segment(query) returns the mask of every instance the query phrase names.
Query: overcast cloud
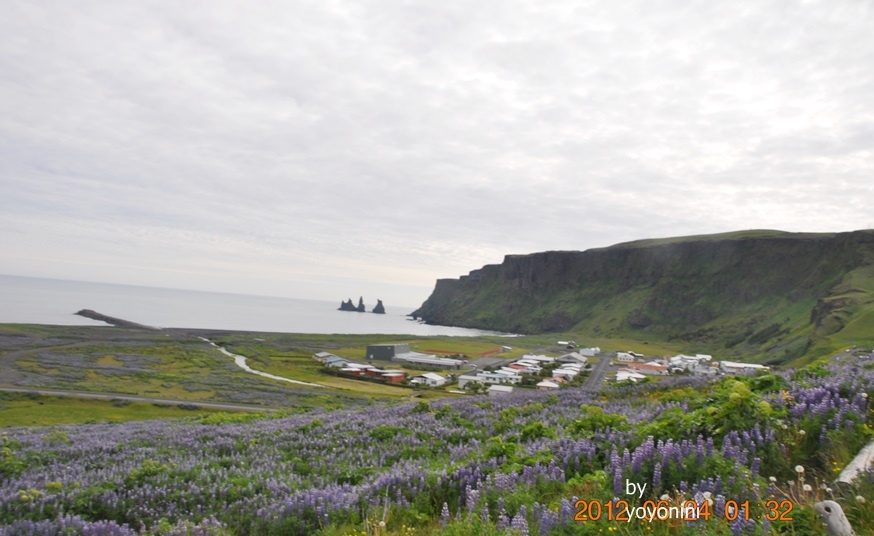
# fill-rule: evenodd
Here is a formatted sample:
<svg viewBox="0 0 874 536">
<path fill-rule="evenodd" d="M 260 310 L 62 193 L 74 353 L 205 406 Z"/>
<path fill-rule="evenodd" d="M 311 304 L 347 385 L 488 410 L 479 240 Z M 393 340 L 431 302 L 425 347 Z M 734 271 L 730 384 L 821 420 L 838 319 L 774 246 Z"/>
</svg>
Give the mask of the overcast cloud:
<svg viewBox="0 0 874 536">
<path fill-rule="evenodd" d="M 371 304 L 378 296 L 390 305 L 419 305 L 439 278 L 455 277 L 510 254 L 601 247 L 628 240 L 762 228 L 828 232 L 874 228 L 874 4 L 869 0 L 670 0 L 559 0 L 462 0 L 170 1 L 88 1 L 6 0 L 0 22 L 0 273 L 335 300 L 364 295 Z"/>
</svg>

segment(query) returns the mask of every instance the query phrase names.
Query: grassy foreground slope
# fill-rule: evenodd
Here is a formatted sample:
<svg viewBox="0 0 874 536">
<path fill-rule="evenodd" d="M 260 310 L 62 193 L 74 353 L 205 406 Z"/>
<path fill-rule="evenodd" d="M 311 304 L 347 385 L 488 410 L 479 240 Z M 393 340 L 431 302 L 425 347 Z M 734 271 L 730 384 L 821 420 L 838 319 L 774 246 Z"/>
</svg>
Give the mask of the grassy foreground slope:
<svg viewBox="0 0 874 536">
<path fill-rule="evenodd" d="M 812 506 L 827 498 L 840 504 L 858 535 L 874 535 L 874 471 L 865 472 L 853 485 L 836 485 L 835 477 L 861 447 L 872 440 L 874 365 L 850 356 L 847 361 L 777 374 L 715 381 L 689 377 L 645 385 L 613 387 L 596 394 L 573 388 L 554 393 L 527 391 L 501 397 L 471 397 L 252 420 L 251 414 L 182 422 L 161 421 L 6 429 L 0 435 L 0 534 L 231 535 L 332 536 L 371 535 L 498 536 L 543 535 L 722 535 L 737 534 L 826 535 Z M 692 504 L 693 513 L 679 514 L 678 507 Z M 665 514 L 647 514 L 662 505 Z"/>
<path fill-rule="evenodd" d="M 847 345 L 870 344 L 874 341 L 874 231 L 814 234 L 771 231 L 750 231 L 734 233 L 640 241 L 587 251 L 560 251 L 507 256 L 502 264 L 486 266 L 458 279 L 440 279 L 432 294 L 414 314 L 432 323 L 529 333 L 558 332 L 580 340 L 635 341 L 668 344 L 691 351 L 707 352 L 727 358 L 750 358 L 771 364 L 791 363 L 801 364 Z"/>
</svg>

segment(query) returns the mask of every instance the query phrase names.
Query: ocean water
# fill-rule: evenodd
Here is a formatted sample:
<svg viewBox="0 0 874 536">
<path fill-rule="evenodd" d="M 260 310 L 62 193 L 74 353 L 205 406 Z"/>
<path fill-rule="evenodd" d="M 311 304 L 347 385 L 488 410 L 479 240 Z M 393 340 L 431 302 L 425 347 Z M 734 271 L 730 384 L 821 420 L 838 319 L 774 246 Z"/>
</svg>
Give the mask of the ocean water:
<svg viewBox="0 0 874 536">
<path fill-rule="evenodd" d="M 413 310 L 387 306 L 385 315 L 338 311 L 340 300 L 333 302 L 286 298 L 96 283 L 0 275 L 0 323 L 21 323 L 55 325 L 107 325 L 73 314 L 82 309 L 90 309 L 106 315 L 156 327 L 219 329 L 289 333 L 390 334 L 470 336 L 495 333 L 463 328 L 425 325 L 411 320 L 406 316 Z M 369 310 L 376 303 L 366 303 Z"/>
</svg>

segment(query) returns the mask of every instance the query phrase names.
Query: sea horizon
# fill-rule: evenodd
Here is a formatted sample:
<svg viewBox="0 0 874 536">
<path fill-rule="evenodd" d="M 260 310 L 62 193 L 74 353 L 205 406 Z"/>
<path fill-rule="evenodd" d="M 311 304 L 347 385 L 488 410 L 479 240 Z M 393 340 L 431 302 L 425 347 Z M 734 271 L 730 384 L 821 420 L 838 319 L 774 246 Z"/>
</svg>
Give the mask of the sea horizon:
<svg viewBox="0 0 874 536">
<path fill-rule="evenodd" d="M 159 328 L 185 328 L 290 333 L 351 334 L 386 334 L 467 336 L 508 334 L 448 326 L 439 326 L 420 323 L 408 316 L 415 308 L 385 304 L 386 314 L 369 313 L 376 303 L 365 303 L 369 312 L 361 313 L 337 310 L 343 299 L 332 301 L 270 296 L 220 291 L 208 291 L 126 284 L 106 283 L 4 274 L 0 275 L 0 324 L 18 324 L 106 326 L 108 324 L 76 315 L 79 310 L 90 309 L 105 315 Z"/>
</svg>

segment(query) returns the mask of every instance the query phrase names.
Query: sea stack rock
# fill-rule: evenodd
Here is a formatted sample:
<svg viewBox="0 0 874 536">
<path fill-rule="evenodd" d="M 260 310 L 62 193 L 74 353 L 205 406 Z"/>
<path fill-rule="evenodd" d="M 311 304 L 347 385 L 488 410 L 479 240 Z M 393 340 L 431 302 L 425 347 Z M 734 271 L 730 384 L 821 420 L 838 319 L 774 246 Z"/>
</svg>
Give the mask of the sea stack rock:
<svg viewBox="0 0 874 536">
<path fill-rule="evenodd" d="M 372 312 L 378 314 L 385 314 L 385 309 L 383 304 L 381 300 L 379 298 L 377 301 L 377 305 L 373 308 Z"/>
<path fill-rule="evenodd" d="M 356 310 L 359 312 L 366 312 L 366 309 L 363 301 L 363 297 L 360 297 L 358 306 Z"/>
<path fill-rule="evenodd" d="M 338 310 L 345 311 L 353 311 L 353 312 L 358 310 L 350 298 L 348 301 L 342 302 L 341 301 L 341 305 Z"/>
</svg>

